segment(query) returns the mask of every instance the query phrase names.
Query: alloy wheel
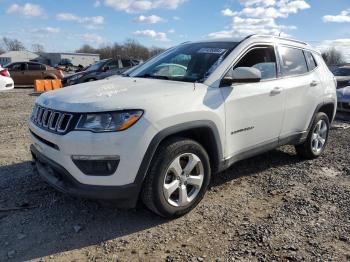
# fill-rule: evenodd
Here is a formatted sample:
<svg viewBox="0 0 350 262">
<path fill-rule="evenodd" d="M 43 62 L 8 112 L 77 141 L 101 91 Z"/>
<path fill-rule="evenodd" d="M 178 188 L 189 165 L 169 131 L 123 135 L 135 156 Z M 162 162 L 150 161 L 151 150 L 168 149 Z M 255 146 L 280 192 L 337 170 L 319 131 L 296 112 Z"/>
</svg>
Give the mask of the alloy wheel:
<svg viewBox="0 0 350 262">
<path fill-rule="evenodd" d="M 193 202 L 200 191 L 203 183 L 204 177 L 204 167 L 202 162 L 198 156 L 192 153 L 185 153 L 178 156 L 172 161 L 168 168 L 164 179 L 163 188 L 164 197 L 170 205 L 177 207 L 185 206 Z"/>
<path fill-rule="evenodd" d="M 316 154 L 319 154 L 323 149 L 327 140 L 328 128 L 327 124 L 325 120 L 320 120 L 316 125 L 313 132 L 311 142 L 312 151 Z"/>
</svg>

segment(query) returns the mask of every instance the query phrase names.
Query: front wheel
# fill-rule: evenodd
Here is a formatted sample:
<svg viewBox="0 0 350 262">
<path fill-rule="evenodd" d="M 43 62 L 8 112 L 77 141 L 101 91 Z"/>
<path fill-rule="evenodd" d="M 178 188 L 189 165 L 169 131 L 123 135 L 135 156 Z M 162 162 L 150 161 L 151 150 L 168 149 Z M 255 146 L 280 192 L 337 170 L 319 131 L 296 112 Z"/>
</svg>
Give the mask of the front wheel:
<svg viewBox="0 0 350 262">
<path fill-rule="evenodd" d="M 328 135 L 330 127 L 329 117 L 324 113 L 320 112 L 316 115 L 306 140 L 304 143 L 295 147 L 298 154 L 303 157 L 309 159 L 313 159 L 318 157 L 322 154 L 325 149 L 328 139 Z"/>
<path fill-rule="evenodd" d="M 144 203 L 150 210 L 164 217 L 172 218 L 181 216 L 192 210 L 202 199 L 209 185 L 211 172 L 208 154 L 202 146 L 193 140 L 177 138 L 164 142 L 157 151 L 143 186 L 142 194 L 141 196 Z"/>
</svg>

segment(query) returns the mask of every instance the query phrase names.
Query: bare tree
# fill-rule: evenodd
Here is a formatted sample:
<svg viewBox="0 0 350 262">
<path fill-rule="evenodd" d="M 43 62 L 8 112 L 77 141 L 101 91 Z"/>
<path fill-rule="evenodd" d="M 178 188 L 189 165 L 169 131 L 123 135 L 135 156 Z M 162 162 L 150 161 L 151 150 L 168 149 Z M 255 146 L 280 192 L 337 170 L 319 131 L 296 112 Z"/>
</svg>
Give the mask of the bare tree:
<svg viewBox="0 0 350 262">
<path fill-rule="evenodd" d="M 80 48 L 77 50 L 76 51 L 76 52 L 81 53 L 95 53 L 95 49 L 91 46 L 87 44 L 84 45 Z"/>
<path fill-rule="evenodd" d="M 41 54 L 39 53 L 44 53 L 45 51 L 45 49 L 43 45 L 41 44 L 32 44 L 32 48 L 33 52 L 37 53 Z"/>
<path fill-rule="evenodd" d="M 5 37 L 3 37 L 2 40 L 4 46 L 7 51 L 18 51 L 25 50 L 25 47 L 23 43 L 16 39 L 12 39 Z"/>
<path fill-rule="evenodd" d="M 128 39 L 122 44 L 117 43 L 106 45 L 101 46 L 98 48 L 94 48 L 88 45 L 84 45 L 75 52 L 90 53 L 95 53 L 100 54 L 101 59 L 110 58 L 130 58 L 141 59 L 145 60 L 165 50 L 157 47 L 148 48 L 144 46 L 137 41 L 133 39 Z"/>
<path fill-rule="evenodd" d="M 343 64 L 345 61 L 343 54 L 339 51 L 332 47 L 322 53 L 322 56 L 328 66 L 331 66 Z"/>
</svg>

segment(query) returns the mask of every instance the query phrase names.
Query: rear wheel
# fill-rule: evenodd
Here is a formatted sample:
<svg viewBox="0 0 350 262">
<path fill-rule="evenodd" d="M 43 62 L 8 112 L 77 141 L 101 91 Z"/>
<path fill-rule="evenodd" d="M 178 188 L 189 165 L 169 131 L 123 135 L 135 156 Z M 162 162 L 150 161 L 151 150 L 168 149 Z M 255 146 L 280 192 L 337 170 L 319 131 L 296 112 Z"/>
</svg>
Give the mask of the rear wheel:
<svg viewBox="0 0 350 262">
<path fill-rule="evenodd" d="M 148 174 L 145 181 L 141 197 L 145 205 L 154 212 L 164 217 L 172 218 L 181 216 L 192 210 L 201 200 L 207 190 L 210 180 L 210 167 L 209 158 L 204 148 L 199 144 L 193 140 L 177 138 L 178 139 L 172 139 L 162 144 L 156 153 Z"/>
<path fill-rule="evenodd" d="M 328 117 L 325 113 L 319 112 L 316 116 L 314 120 L 306 140 L 303 144 L 296 146 L 296 150 L 299 155 L 308 159 L 313 159 L 318 157 L 322 154 L 325 149 L 328 140 L 328 136 L 330 125 Z"/>
</svg>

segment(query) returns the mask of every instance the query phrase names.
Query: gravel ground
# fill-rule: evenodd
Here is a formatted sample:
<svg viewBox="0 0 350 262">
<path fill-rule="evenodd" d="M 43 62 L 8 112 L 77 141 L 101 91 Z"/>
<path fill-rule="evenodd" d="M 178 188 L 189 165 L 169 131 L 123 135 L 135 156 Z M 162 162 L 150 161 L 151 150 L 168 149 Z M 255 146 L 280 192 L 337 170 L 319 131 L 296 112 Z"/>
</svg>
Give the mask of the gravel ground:
<svg viewBox="0 0 350 262">
<path fill-rule="evenodd" d="M 32 172 L 30 161 L 28 133 L 26 123 L 35 99 L 28 90 L 16 90 L 0 94 L 0 261 L 21 261 L 25 260 L 56 261 L 254 261 L 350 261 L 350 122 L 345 120 L 337 120 L 332 128 L 328 147 L 323 157 L 312 161 L 306 161 L 297 157 L 293 148 L 287 146 L 248 160 L 242 161 L 213 179 L 211 188 L 197 208 L 184 217 L 170 221 L 157 217 L 141 206 L 133 210 L 118 210 L 111 205 L 70 197 L 54 190 Z"/>
</svg>

